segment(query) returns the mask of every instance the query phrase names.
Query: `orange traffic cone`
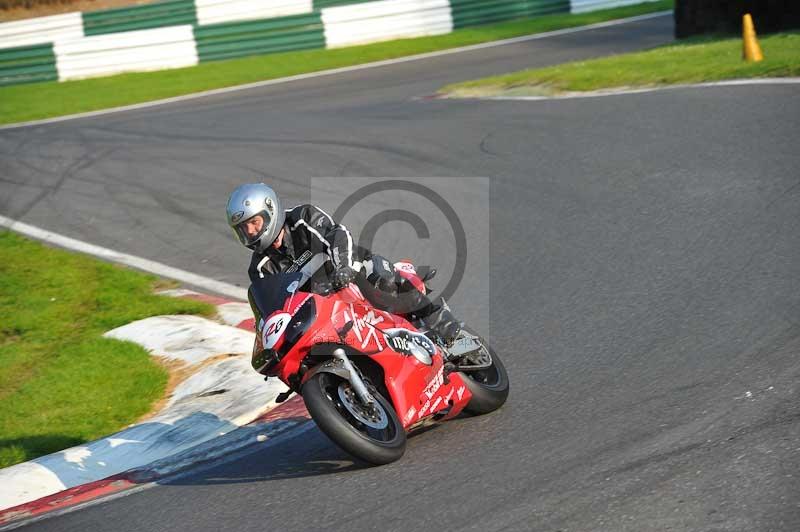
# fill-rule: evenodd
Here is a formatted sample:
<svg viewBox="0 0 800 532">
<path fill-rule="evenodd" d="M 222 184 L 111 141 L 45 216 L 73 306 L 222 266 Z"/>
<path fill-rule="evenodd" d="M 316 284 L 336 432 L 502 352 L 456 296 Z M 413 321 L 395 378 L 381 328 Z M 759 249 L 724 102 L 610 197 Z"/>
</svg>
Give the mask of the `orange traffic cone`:
<svg viewBox="0 0 800 532">
<path fill-rule="evenodd" d="M 764 57 L 757 39 L 756 33 L 751 15 L 748 13 L 743 16 L 743 57 L 745 61 L 752 62 L 757 62 L 762 61 Z"/>
</svg>

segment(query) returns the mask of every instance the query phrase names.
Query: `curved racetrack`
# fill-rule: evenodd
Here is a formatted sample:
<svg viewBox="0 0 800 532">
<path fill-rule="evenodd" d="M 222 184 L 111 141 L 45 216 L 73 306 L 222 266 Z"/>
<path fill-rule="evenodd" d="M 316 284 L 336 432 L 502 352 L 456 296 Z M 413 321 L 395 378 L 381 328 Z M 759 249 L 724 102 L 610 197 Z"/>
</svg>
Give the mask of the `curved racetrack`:
<svg viewBox="0 0 800 532">
<path fill-rule="evenodd" d="M 243 283 L 247 257 L 229 235 L 221 213 L 231 187 L 255 174 L 273 182 L 290 202 L 308 200 L 309 179 L 315 176 L 488 176 L 491 181 L 491 296 L 488 302 L 463 297 L 455 304 L 467 316 L 489 309 L 495 346 L 505 357 L 513 385 L 508 405 L 494 415 L 452 422 L 412 438 L 404 460 L 381 468 L 357 468 L 314 427 L 261 451 L 165 484 L 30 525 L 29 530 L 77 531 L 326 529 L 331 530 L 718 530 L 733 531 L 800 530 L 800 356 L 800 171 L 798 87 L 791 85 L 699 88 L 598 98 L 551 101 L 449 101 L 418 99 L 446 83 L 519 68 L 652 46 L 671 39 L 672 19 L 663 17 L 636 23 L 122 113 L 0 132 L 1 214 L 58 232 L 232 283 Z"/>
</svg>

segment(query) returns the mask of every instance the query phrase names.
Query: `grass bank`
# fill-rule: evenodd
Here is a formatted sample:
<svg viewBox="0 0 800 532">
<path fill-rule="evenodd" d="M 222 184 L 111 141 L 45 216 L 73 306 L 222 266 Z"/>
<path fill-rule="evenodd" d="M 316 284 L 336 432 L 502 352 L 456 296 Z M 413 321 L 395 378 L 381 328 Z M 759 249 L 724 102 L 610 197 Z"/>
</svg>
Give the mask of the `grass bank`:
<svg viewBox="0 0 800 532">
<path fill-rule="evenodd" d="M 132 321 L 155 315 L 195 313 L 209 315 L 214 307 L 198 302 L 153 295 L 156 278 L 80 255 L 48 247 L 5 231 L 0 231 L 0 467 L 5 467 L 101 437 L 119 430 L 148 412 L 152 404 L 162 397 L 169 376 L 139 345 L 101 337 L 104 332 Z"/>
<path fill-rule="evenodd" d="M 790 32 L 764 36 L 759 39 L 766 60 L 756 63 L 747 63 L 742 60 L 742 43 L 740 38 L 709 38 L 695 39 L 646 51 L 523 71 L 446 86 L 440 90 L 440 94 L 455 97 L 520 96 L 548 96 L 576 92 L 623 88 L 636 88 L 750 78 L 800 76 L 800 32 Z"/>
<path fill-rule="evenodd" d="M 661 0 L 655 2 L 576 15 L 559 14 L 457 30 L 447 35 L 409 39 L 339 49 L 292 52 L 205 63 L 194 67 L 154 72 L 129 74 L 60 83 L 49 82 L 0 88 L 0 124 L 5 124 L 46 118 L 150 101 L 196 92 L 412 55 L 525 35 L 590 24 L 671 9 L 674 0 Z"/>
</svg>

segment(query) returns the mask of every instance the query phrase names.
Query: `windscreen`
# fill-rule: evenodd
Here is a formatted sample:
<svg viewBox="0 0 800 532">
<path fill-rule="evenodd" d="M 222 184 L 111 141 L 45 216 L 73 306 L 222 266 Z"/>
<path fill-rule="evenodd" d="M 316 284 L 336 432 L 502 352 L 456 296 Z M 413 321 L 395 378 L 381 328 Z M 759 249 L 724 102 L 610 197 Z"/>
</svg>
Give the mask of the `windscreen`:
<svg viewBox="0 0 800 532">
<path fill-rule="evenodd" d="M 251 293 L 257 308 L 261 315 L 266 317 L 273 313 L 275 310 L 282 309 L 287 298 L 291 297 L 294 293 L 298 291 L 302 277 L 302 273 L 298 272 L 282 273 L 267 275 L 263 278 L 256 279 L 251 285 Z"/>
</svg>

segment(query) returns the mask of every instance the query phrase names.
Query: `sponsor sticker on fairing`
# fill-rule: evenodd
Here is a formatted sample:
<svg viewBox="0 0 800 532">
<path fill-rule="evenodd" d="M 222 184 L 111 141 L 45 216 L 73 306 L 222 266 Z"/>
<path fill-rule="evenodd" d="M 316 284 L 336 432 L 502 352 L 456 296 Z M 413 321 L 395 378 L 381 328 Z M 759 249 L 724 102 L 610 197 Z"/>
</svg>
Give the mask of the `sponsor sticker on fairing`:
<svg viewBox="0 0 800 532">
<path fill-rule="evenodd" d="M 444 381 L 443 371 L 443 367 L 441 367 L 435 377 L 431 381 L 428 385 L 423 392 L 428 399 L 432 399 L 432 398 L 442 385 Z"/>
<path fill-rule="evenodd" d="M 450 391 L 445 398 L 445 400 L 448 404 L 449 403 L 452 397 L 455 392 L 455 389 L 451 389 Z"/>
<path fill-rule="evenodd" d="M 430 406 L 431 402 L 429 398 L 425 403 L 419 411 L 419 417 L 422 418 L 425 414 Z"/>
<path fill-rule="evenodd" d="M 432 355 L 436 353 L 436 348 L 430 339 L 423 335 L 403 328 L 384 329 L 384 337 L 388 346 L 396 352 L 414 357 L 420 362 L 427 365 L 432 365 Z"/>
<path fill-rule="evenodd" d="M 403 419 L 403 423 L 405 424 L 409 424 L 417 413 L 416 409 L 413 405 L 407 412 L 404 417 Z"/>
<path fill-rule="evenodd" d="M 457 392 L 458 400 L 461 400 L 465 391 L 465 386 L 462 385 L 462 386 L 458 388 Z"/>
<path fill-rule="evenodd" d="M 431 406 L 431 412 L 435 411 L 437 407 L 441 402 L 442 401 L 442 397 L 441 396 L 436 399 L 436 400 Z"/>
<path fill-rule="evenodd" d="M 379 351 L 384 349 L 379 337 L 379 330 L 374 326 L 384 321 L 384 317 L 378 314 L 373 310 L 369 310 L 364 316 L 360 317 L 356 314 L 354 306 L 350 303 L 349 308 L 349 314 L 346 310 L 343 314 L 345 322 L 352 320 L 354 324 L 352 329 L 353 333 L 361 344 L 361 349 L 365 349 L 373 341 Z M 358 289 L 354 285 L 353 288 Z"/>
</svg>

